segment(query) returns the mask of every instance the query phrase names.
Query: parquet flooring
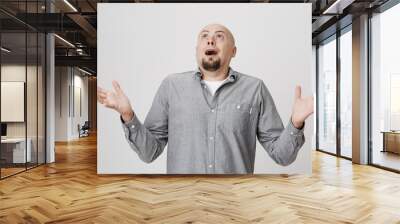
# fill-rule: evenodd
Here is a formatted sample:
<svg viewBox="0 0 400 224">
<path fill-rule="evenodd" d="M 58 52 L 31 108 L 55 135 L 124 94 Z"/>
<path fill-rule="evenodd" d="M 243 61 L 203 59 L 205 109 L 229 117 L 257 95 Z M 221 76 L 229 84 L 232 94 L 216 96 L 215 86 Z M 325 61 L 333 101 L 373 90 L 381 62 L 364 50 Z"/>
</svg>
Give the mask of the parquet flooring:
<svg viewBox="0 0 400 224">
<path fill-rule="evenodd" d="M 312 176 L 296 175 L 275 175 L 181 176 L 112 175 L 104 175 L 100 176 L 96 174 L 96 138 L 92 136 L 78 141 L 67 143 L 58 143 L 56 147 L 56 163 L 42 166 L 0 181 L 0 223 L 375 223 L 400 223 L 400 175 L 369 166 L 354 165 L 349 161 L 318 152 L 313 153 L 313 172 Z"/>
<path fill-rule="evenodd" d="M 7 168 L 9 167 L 5 168 L 4 167 L 2 168 L 1 169 L 1 173 L 2 177 L 6 177 L 17 173 L 23 171 L 25 171 L 25 167 L 21 168 Z"/>
</svg>

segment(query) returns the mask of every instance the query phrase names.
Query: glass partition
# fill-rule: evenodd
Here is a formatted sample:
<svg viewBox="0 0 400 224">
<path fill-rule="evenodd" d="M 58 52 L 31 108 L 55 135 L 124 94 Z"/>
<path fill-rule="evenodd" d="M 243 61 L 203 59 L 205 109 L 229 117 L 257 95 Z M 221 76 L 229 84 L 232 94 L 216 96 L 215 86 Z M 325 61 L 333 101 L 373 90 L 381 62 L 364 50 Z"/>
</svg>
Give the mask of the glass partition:
<svg viewBox="0 0 400 224">
<path fill-rule="evenodd" d="M 17 19 L 11 14 L 0 12 L 0 45 L 1 49 L 0 60 L 0 83 L 1 100 L 0 110 L 1 132 L 0 157 L 0 178 L 4 178 L 37 166 L 37 165 L 45 163 L 45 64 L 46 57 L 45 48 L 46 41 L 45 34 L 31 26 Z M 23 16 L 25 12 L 32 13 L 40 13 L 44 12 L 44 1 L 0 1 L 0 7 L 10 10 L 14 10 L 16 16 Z"/>
<path fill-rule="evenodd" d="M 45 34 L 41 33 L 38 33 L 38 53 L 37 76 L 37 104 L 38 102 L 37 109 L 37 150 L 37 161 L 39 165 L 45 163 L 46 158 L 45 143 L 45 116 L 46 106 L 45 102 L 46 96 L 45 97 L 46 92 L 45 75 L 46 56 L 45 47 L 46 43 Z"/>
<path fill-rule="evenodd" d="M 27 67 L 26 62 L 27 58 L 26 37 L 26 32 L 18 32 L 14 33 L 1 33 L 1 45 L 2 49 L 1 56 L 1 104 L 0 108 L 1 114 L 2 136 L 0 148 L 1 152 L 1 174 L 3 178 L 25 170 L 26 168 L 26 162 L 31 162 L 31 151 L 26 150 L 27 145 L 26 138 L 27 129 L 26 120 L 26 83 Z"/>
<path fill-rule="evenodd" d="M 38 104 L 37 100 L 38 96 L 37 80 L 38 72 L 38 50 L 37 48 L 38 36 L 36 32 L 28 32 L 27 35 L 27 82 L 26 80 L 27 88 L 26 108 L 27 114 L 27 151 L 31 153 L 29 153 L 30 159 L 28 160 L 27 167 L 29 168 L 33 167 L 37 165 L 37 159 L 38 155 L 37 153 L 38 145 L 37 136 L 38 108 Z"/>
</svg>

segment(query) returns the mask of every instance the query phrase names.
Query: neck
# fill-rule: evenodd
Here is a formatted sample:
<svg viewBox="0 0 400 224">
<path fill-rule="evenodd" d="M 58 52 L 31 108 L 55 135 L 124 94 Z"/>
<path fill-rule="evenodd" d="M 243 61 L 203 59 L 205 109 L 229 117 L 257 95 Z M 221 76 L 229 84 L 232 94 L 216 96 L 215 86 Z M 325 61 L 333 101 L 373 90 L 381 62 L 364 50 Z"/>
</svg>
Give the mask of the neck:
<svg viewBox="0 0 400 224">
<path fill-rule="evenodd" d="M 200 68 L 200 70 L 202 74 L 202 78 L 203 80 L 214 81 L 218 81 L 225 80 L 228 75 L 229 67 L 227 66 L 222 68 L 221 68 L 215 71 L 208 71 L 202 68 Z"/>
</svg>

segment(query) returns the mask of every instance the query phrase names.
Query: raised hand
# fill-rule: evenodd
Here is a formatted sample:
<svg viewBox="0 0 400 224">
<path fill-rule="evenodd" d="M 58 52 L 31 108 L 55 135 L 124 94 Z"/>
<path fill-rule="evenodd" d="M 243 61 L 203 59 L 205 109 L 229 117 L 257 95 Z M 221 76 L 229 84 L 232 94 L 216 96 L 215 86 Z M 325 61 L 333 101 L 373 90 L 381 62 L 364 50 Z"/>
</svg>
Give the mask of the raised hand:
<svg viewBox="0 0 400 224">
<path fill-rule="evenodd" d="M 295 93 L 295 99 L 293 107 L 292 115 L 291 117 L 293 125 L 297 128 L 301 128 L 303 125 L 305 120 L 313 113 L 314 109 L 314 99 L 312 96 L 308 96 L 303 98 L 301 96 L 301 88 L 300 86 L 296 86 Z"/>
<path fill-rule="evenodd" d="M 120 87 L 120 85 L 114 80 L 112 83 L 114 91 L 110 91 L 103 89 L 99 87 L 97 89 L 97 98 L 99 102 L 100 103 L 109 108 L 113 109 L 119 113 L 122 117 L 122 119 L 126 122 L 131 121 L 134 115 L 134 114 L 128 98 L 124 93 Z"/>
</svg>

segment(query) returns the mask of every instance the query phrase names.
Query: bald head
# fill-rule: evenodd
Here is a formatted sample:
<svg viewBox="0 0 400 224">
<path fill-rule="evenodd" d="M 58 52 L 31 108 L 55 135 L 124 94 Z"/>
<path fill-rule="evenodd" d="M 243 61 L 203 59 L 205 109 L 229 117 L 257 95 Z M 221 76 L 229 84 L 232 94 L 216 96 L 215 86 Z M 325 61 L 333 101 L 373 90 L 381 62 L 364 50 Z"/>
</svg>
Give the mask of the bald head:
<svg viewBox="0 0 400 224">
<path fill-rule="evenodd" d="M 205 31 L 214 30 L 219 30 L 225 33 L 226 33 L 228 41 L 230 41 L 234 47 L 235 45 L 235 40 L 233 35 L 229 29 L 223 25 L 222 24 L 214 23 L 213 24 L 209 24 L 202 28 L 200 32 L 200 34 Z"/>
<path fill-rule="evenodd" d="M 235 56 L 236 52 L 235 40 L 233 35 L 229 29 L 224 26 L 220 24 L 209 24 L 202 28 L 198 36 L 198 38 L 196 50 L 196 54 L 198 65 L 201 68 L 208 71 L 217 71 L 221 69 L 226 70 L 230 63 L 231 58 Z"/>
</svg>

